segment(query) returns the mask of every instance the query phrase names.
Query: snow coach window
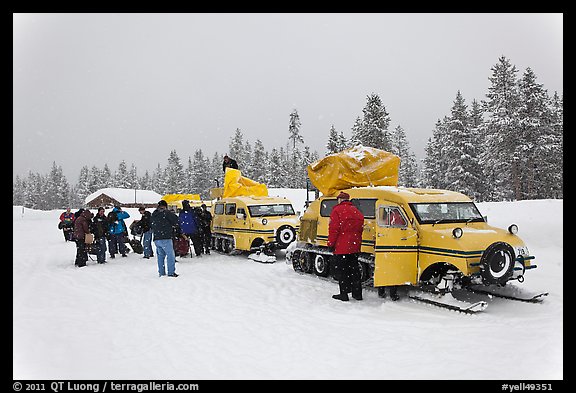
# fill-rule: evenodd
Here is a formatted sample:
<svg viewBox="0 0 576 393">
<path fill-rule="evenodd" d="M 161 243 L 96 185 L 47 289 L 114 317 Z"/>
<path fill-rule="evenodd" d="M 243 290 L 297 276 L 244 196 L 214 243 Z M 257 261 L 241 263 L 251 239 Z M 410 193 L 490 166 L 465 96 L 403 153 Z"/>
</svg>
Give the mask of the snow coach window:
<svg viewBox="0 0 576 393">
<path fill-rule="evenodd" d="M 375 218 L 375 205 L 376 199 L 353 199 L 352 198 L 351 203 L 355 206 L 363 213 L 365 219 L 366 218 L 371 219 Z"/>
<path fill-rule="evenodd" d="M 229 204 L 227 202 L 225 210 L 227 212 L 224 214 L 229 215 L 235 215 L 236 211 L 236 205 L 235 203 Z"/>
<path fill-rule="evenodd" d="M 291 204 L 277 204 L 273 205 L 271 204 L 269 205 L 256 205 L 248 206 L 249 211 L 251 217 L 276 216 L 295 215 L 294 210 Z"/>
<path fill-rule="evenodd" d="M 331 213 L 333 207 L 337 204 L 337 200 L 335 199 L 326 199 L 321 202 L 320 213 L 321 217 L 329 217 Z"/>
<path fill-rule="evenodd" d="M 378 225 L 381 226 L 391 227 L 404 228 L 407 226 L 407 222 L 404 216 L 399 208 L 394 206 L 380 206 L 378 212 Z"/>
<path fill-rule="evenodd" d="M 465 223 L 472 222 L 484 222 L 484 219 L 473 202 L 444 202 L 442 203 L 412 203 L 410 206 L 420 224 L 456 223 L 461 222 Z"/>
<path fill-rule="evenodd" d="M 215 209 L 214 213 L 220 215 L 224 213 L 224 204 L 216 204 L 214 209 Z"/>
</svg>

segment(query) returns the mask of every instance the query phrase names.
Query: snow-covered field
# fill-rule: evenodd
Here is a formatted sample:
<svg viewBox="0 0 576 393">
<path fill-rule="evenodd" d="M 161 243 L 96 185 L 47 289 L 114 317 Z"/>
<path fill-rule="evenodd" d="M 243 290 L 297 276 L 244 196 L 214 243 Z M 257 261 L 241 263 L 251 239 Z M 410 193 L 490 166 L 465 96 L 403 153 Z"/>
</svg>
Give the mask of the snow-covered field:
<svg viewBox="0 0 576 393">
<path fill-rule="evenodd" d="M 102 266 L 90 261 L 87 267 L 79 269 L 74 267 L 75 245 L 65 241 L 57 226 L 59 211 L 35 211 L 13 206 L 13 379 L 165 379 L 169 380 L 280 379 L 519 380 L 561 380 L 563 375 L 563 200 L 538 200 L 477 204 L 491 224 L 505 228 L 514 221 L 520 227 L 519 233 L 535 256 L 538 268 L 527 272 L 523 287 L 532 291 L 550 291 L 542 304 L 531 304 L 493 298 L 484 313 L 468 315 L 404 299 L 397 302 L 378 298 L 375 292 L 364 291 L 364 301 L 338 302 L 330 297 L 337 292 L 337 283 L 296 274 L 279 251 L 277 263 L 261 264 L 240 256 L 213 255 L 180 259 L 176 266 L 179 278 L 158 278 L 156 260 L 132 253 L 126 258 L 117 258 Z M 135 209 L 127 209 L 131 216 L 127 223 L 140 216 Z"/>
</svg>

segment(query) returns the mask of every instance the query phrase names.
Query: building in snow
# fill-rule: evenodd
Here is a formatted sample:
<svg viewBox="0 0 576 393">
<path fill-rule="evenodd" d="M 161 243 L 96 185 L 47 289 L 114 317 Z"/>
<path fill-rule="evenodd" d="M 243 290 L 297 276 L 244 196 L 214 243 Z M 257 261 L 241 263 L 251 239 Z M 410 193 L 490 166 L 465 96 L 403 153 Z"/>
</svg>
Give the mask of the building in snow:
<svg viewBox="0 0 576 393">
<path fill-rule="evenodd" d="M 132 208 L 142 206 L 149 208 L 156 207 L 158 202 L 162 199 L 163 196 L 153 191 L 132 189 L 114 188 L 103 188 L 89 195 L 85 199 L 85 203 L 88 208 L 97 208 L 101 206 L 108 208 L 115 206 L 119 206 L 128 208 Z"/>
</svg>

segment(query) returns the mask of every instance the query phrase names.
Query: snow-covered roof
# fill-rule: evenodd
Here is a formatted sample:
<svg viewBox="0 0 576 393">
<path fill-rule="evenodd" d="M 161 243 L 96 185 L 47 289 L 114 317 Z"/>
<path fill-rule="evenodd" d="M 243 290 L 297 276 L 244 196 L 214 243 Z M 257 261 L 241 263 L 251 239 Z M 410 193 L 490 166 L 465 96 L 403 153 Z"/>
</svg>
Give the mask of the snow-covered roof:
<svg viewBox="0 0 576 393">
<path fill-rule="evenodd" d="M 141 190 L 117 188 L 102 188 L 84 198 L 86 204 L 102 194 L 104 194 L 114 199 L 122 204 L 136 203 L 147 204 L 156 204 L 163 196 L 151 190 Z"/>
</svg>

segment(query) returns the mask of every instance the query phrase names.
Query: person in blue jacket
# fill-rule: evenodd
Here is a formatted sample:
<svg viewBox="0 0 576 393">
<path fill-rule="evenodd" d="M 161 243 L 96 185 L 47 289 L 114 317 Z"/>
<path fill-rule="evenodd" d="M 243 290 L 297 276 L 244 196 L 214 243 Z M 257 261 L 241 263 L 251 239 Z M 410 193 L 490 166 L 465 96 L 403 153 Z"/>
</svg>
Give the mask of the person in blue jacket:
<svg viewBox="0 0 576 393">
<path fill-rule="evenodd" d="M 192 242 L 196 256 L 201 256 L 202 251 L 200 227 L 200 221 L 197 213 L 195 209 L 191 207 L 188 200 L 182 200 L 182 209 L 179 214 L 179 223 L 182 234 L 186 235 Z"/>
<path fill-rule="evenodd" d="M 115 258 L 115 254 L 119 251 L 122 257 L 127 257 L 127 246 L 125 245 L 124 238 L 127 237 L 128 232 L 124 220 L 130 217 L 129 213 L 122 210 L 120 206 L 115 206 L 112 211 L 108 214 L 109 224 L 109 249 L 111 258 Z"/>
</svg>

